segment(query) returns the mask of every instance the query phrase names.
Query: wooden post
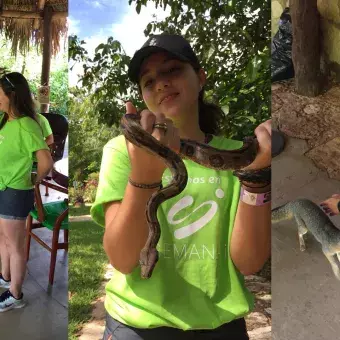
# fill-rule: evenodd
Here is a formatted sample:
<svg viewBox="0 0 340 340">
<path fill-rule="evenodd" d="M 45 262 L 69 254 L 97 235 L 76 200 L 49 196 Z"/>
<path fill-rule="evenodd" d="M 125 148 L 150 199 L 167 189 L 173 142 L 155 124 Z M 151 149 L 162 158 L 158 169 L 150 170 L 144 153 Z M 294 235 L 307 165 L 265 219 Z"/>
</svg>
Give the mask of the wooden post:
<svg viewBox="0 0 340 340">
<path fill-rule="evenodd" d="M 295 74 L 295 89 L 298 94 L 311 97 L 318 96 L 321 92 L 320 56 L 320 36 L 319 32 L 320 26 L 319 22 L 320 22 L 317 6 L 317 0 L 291 0 L 290 3 L 292 23 L 293 42 L 292 45 L 292 58 Z"/>
<path fill-rule="evenodd" d="M 43 40 L 44 38 L 43 53 L 42 69 L 41 80 L 41 86 L 49 86 L 50 68 L 52 52 L 52 44 L 51 27 L 52 11 L 52 7 L 46 5 L 44 9 L 43 23 L 44 35 Z M 49 113 L 49 104 L 41 104 L 41 113 Z"/>
<path fill-rule="evenodd" d="M 38 13 L 43 11 L 45 4 L 45 0 L 38 0 L 38 2 L 36 6 L 36 10 Z M 40 27 L 40 20 L 36 18 L 35 20 L 34 18 L 33 27 L 35 29 L 39 29 Z"/>
</svg>

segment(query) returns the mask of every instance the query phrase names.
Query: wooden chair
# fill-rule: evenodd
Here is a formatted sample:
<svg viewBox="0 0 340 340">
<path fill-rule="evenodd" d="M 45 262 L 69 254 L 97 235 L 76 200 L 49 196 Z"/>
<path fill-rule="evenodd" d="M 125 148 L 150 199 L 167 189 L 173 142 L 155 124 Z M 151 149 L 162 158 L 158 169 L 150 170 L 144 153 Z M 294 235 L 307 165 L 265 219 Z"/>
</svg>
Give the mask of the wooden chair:
<svg viewBox="0 0 340 340">
<path fill-rule="evenodd" d="M 41 113 L 49 122 L 51 128 L 54 140 L 54 144 L 50 145 L 51 155 L 54 162 L 62 159 L 69 128 L 69 124 L 67 119 L 64 115 L 50 112 L 52 113 Z M 45 186 L 45 196 L 48 196 L 48 186 Z M 44 179 L 51 180 L 51 177 L 48 176 Z"/>
<path fill-rule="evenodd" d="M 44 203 L 43 205 L 39 186 L 38 183 L 35 187 L 35 208 L 30 213 L 27 221 L 26 242 L 26 261 L 29 260 L 31 237 L 51 253 L 49 276 L 49 281 L 50 285 L 53 285 L 57 253 L 60 248 L 68 252 L 68 200 L 66 199 L 62 201 Z M 44 227 L 49 229 L 53 232 L 52 237 L 52 245 L 50 246 L 47 244 L 35 234 L 33 233 L 33 229 L 44 228 Z M 67 194 L 68 192 L 67 188 L 66 188 L 44 181 L 40 184 L 46 185 L 50 188 Z M 62 229 L 64 232 L 64 242 L 59 242 L 59 234 Z M 39 223 L 33 223 L 33 219 L 37 220 Z"/>
</svg>

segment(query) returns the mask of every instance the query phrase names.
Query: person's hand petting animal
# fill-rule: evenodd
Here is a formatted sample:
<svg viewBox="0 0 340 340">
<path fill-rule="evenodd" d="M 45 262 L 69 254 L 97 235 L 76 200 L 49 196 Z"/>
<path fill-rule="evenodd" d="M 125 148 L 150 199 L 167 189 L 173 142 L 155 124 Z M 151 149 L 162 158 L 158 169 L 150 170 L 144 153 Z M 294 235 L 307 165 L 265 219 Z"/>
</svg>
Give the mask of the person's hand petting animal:
<svg viewBox="0 0 340 340">
<path fill-rule="evenodd" d="M 333 194 L 332 197 L 320 203 L 320 205 L 324 211 L 324 212 L 330 216 L 340 215 L 340 194 Z"/>
</svg>

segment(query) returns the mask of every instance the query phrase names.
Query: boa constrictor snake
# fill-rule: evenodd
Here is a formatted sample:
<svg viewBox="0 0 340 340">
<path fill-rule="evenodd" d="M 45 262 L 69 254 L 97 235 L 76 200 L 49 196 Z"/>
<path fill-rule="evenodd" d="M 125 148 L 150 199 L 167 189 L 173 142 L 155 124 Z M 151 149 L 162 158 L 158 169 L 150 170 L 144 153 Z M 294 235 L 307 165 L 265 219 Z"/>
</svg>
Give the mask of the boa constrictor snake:
<svg viewBox="0 0 340 340">
<path fill-rule="evenodd" d="M 146 216 L 149 229 L 148 237 L 145 245 L 140 254 L 141 278 L 150 278 L 158 259 L 158 252 L 156 247 L 160 238 L 160 225 L 157 218 L 157 208 L 165 201 L 176 196 L 182 192 L 186 186 L 188 175 L 182 157 L 189 159 L 203 166 L 216 170 L 234 170 L 233 174 L 243 180 L 251 179 L 252 182 L 267 182 L 271 172 L 267 168 L 262 172 L 251 170 L 238 170 L 254 162 L 259 146 L 256 137 L 245 137 L 243 146 L 239 149 L 235 150 L 220 150 L 205 144 L 186 139 L 180 139 L 180 150 L 178 154 L 161 143 L 155 138 L 140 126 L 140 114 L 125 114 L 121 120 L 121 129 L 126 139 L 133 144 L 146 150 L 162 159 L 169 168 L 172 174 L 172 180 L 169 185 L 153 193 L 146 206 Z"/>
</svg>

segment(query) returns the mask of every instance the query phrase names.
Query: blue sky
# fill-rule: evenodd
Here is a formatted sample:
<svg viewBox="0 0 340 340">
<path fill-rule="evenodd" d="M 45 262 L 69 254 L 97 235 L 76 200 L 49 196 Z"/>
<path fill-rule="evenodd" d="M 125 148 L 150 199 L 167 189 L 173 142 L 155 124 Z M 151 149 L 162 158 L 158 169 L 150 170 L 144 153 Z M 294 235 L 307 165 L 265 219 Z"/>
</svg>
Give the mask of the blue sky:
<svg viewBox="0 0 340 340">
<path fill-rule="evenodd" d="M 79 27 L 77 34 L 80 38 L 91 36 L 100 31 L 104 34 L 110 35 L 112 24 L 116 22 L 119 22 L 124 15 L 129 10 L 128 0 L 98 0 L 94 1 L 90 0 L 69 0 L 69 13 L 71 20 L 73 19 Z"/>
<path fill-rule="evenodd" d="M 168 16 L 170 12 L 169 5 L 166 11 L 160 8 L 156 9 L 153 1 L 149 1 L 147 6 L 142 6 L 140 14 L 137 14 L 134 2 L 130 7 L 127 0 L 69 0 L 69 34 L 75 34 L 87 43 L 83 47 L 87 50 L 90 56 L 93 55 L 95 49 L 101 42 L 105 43 L 110 36 L 121 43 L 127 55 L 132 57 L 135 51 L 141 47 L 146 40 L 143 32 L 149 22 L 153 20 L 153 15 L 156 15 L 158 21 L 162 20 Z M 69 81 L 71 87 L 76 84 L 79 73 L 80 75 L 83 70 L 80 64 L 75 66 L 69 74 Z"/>
<path fill-rule="evenodd" d="M 134 3 L 130 6 L 127 0 L 70 0 L 69 5 L 69 34 L 75 34 L 80 38 L 87 42 L 87 46 L 90 53 L 102 42 L 105 42 L 109 36 L 113 36 L 113 38 L 120 41 L 125 50 L 128 55 L 132 56 L 134 51 L 141 47 L 146 39 L 143 32 L 149 22 L 152 21 L 152 15 L 155 14 L 159 20 L 163 20 L 170 12 L 169 6 L 165 12 L 160 8 L 156 9 L 152 0 L 146 7 L 142 6 L 140 14 L 137 14 Z"/>
</svg>

